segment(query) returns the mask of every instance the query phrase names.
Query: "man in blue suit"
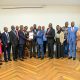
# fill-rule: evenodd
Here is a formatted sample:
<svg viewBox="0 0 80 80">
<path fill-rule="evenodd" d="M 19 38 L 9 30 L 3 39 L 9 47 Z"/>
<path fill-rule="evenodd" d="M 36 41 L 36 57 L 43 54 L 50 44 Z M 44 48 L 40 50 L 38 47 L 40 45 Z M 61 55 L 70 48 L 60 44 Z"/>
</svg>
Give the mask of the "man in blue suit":
<svg viewBox="0 0 80 80">
<path fill-rule="evenodd" d="M 69 49 L 70 53 L 69 54 L 69 59 L 73 58 L 74 61 L 76 58 L 76 40 L 77 36 L 76 38 L 76 33 L 78 29 L 78 27 L 75 27 L 75 22 L 71 22 L 71 27 L 68 28 L 68 37 Z"/>
<path fill-rule="evenodd" d="M 38 58 L 42 57 L 40 58 L 43 59 L 44 59 L 44 55 L 43 44 L 43 33 L 41 29 L 41 26 L 38 26 L 37 39 L 38 52 Z M 41 52 L 41 56 L 40 54 Z"/>
<path fill-rule="evenodd" d="M 24 57 L 23 53 L 24 45 L 26 41 L 26 38 L 23 31 L 23 25 L 20 25 L 20 31 L 18 32 L 19 38 L 19 57 L 22 62 Z"/>
<path fill-rule="evenodd" d="M 12 61 L 10 55 L 11 44 L 10 43 L 10 37 L 8 32 L 8 28 L 6 27 L 4 27 L 4 31 L 2 35 L 2 40 L 4 52 L 4 60 L 5 62 Z M 6 53 L 7 51 L 7 55 Z M 8 58 L 7 56 L 8 54 Z"/>
</svg>

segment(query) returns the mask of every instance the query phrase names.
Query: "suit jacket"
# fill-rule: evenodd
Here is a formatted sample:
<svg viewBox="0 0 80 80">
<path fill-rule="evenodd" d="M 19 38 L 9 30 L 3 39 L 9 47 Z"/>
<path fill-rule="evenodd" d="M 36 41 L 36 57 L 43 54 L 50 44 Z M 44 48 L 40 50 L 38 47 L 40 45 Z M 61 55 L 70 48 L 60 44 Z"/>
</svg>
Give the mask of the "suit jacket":
<svg viewBox="0 0 80 80">
<path fill-rule="evenodd" d="M 24 34 L 27 39 L 29 35 L 29 32 L 28 31 L 24 31 Z"/>
<path fill-rule="evenodd" d="M 42 31 L 41 30 L 37 32 L 37 43 L 39 44 L 43 44 L 43 35 L 44 35 Z"/>
<path fill-rule="evenodd" d="M 7 46 L 8 42 L 7 41 L 7 37 L 4 31 L 2 34 L 2 40 L 3 46 Z"/>
<path fill-rule="evenodd" d="M 74 27 L 74 31 L 71 30 L 72 27 L 69 27 L 68 30 L 68 39 L 67 37 L 69 44 L 71 41 L 75 42 L 77 38 L 76 33 L 78 31 L 78 27 Z"/>
<path fill-rule="evenodd" d="M 19 34 L 19 44 L 25 44 L 26 40 L 26 38 L 23 32 L 19 31 L 18 36 Z"/>
<path fill-rule="evenodd" d="M 57 31 L 56 36 L 56 43 L 59 44 L 63 44 L 64 40 L 64 33 L 61 31 L 59 34 Z"/>
<path fill-rule="evenodd" d="M 11 31 L 10 32 L 10 40 L 12 45 L 17 46 L 18 44 L 18 38 L 16 34 L 16 30 L 15 32 Z"/>
<path fill-rule="evenodd" d="M 35 30 L 33 30 L 34 35 L 33 40 L 34 41 L 36 42 L 37 37 L 36 37 L 38 30 L 37 28 L 35 32 Z"/>
<path fill-rule="evenodd" d="M 0 31 L 0 37 L 2 40 L 2 33 Z"/>
<path fill-rule="evenodd" d="M 53 28 L 52 29 L 51 28 L 49 32 L 47 29 L 47 35 L 46 33 L 47 37 L 47 42 L 50 43 L 54 43 L 55 31 Z"/>
</svg>

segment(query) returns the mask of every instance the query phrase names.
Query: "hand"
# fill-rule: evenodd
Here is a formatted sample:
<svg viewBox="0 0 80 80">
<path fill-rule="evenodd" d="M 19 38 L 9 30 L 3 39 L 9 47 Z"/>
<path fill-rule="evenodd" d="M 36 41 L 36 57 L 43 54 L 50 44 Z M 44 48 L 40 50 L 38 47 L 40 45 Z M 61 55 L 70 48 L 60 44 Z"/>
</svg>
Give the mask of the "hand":
<svg viewBox="0 0 80 80">
<path fill-rule="evenodd" d="M 30 41 L 33 39 L 28 39 Z"/>
<path fill-rule="evenodd" d="M 45 35 L 46 37 L 48 36 L 46 35 Z"/>
<path fill-rule="evenodd" d="M 38 34 L 33 34 L 33 36 L 36 36 Z"/>
<path fill-rule="evenodd" d="M 77 46 L 77 41 L 75 43 Z"/>
<path fill-rule="evenodd" d="M 5 47 L 7 48 L 7 44 Z"/>
<path fill-rule="evenodd" d="M 29 36 L 26 37 L 29 38 Z"/>
<path fill-rule="evenodd" d="M 70 43 L 68 41 L 67 39 L 67 43 Z"/>
<path fill-rule="evenodd" d="M 2 42 L 0 44 L 3 45 Z"/>
</svg>

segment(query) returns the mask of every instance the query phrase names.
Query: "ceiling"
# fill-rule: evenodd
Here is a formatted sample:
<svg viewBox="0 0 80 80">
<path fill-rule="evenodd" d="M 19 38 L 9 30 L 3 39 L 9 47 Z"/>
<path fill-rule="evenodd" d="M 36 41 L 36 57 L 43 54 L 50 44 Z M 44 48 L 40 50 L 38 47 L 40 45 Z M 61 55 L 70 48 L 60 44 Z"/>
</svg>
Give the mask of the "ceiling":
<svg viewBox="0 0 80 80">
<path fill-rule="evenodd" d="M 76 6 L 80 6 L 80 0 L 0 0 L 0 7 L 3 6 L 43 6 L 44 5 L 49 6 L 58 5 L 62 5 L 63 6 L 64 5 L 69 6 L 67 5 L 73 6 L 78 5 Z"/>
</svg>

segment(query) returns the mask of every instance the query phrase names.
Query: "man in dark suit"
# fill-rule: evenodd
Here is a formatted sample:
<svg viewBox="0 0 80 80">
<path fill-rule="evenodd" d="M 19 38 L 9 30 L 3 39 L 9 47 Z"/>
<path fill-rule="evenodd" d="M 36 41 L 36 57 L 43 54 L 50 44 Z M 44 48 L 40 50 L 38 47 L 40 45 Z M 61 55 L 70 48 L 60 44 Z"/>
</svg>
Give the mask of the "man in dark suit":
<svg viewBox="0 0 80 80">
<path fill-rule="evenodd" d="M 19 30 L 19 26 L 16 26 L 16 31 L 18 39 L 17 51 L 17 57 L 19 57 L 19 35 L 18 34 Z"/>
<path fill-rule="evenodd" d="M 0 30 L 0 37 L 2 37 L 2 34 Z"/>
<path fill-rule="evenodd" d="M 26 38 L 28 38 L 28 33 L 27 29 L 28 31 L 28 26 L 25 26 L 24 29 L 24 33 Z"/>
<path fill-rule="evenodd" d="M 29 34 L 30 33 L 26 30 L 28 30 L 28 26 L 25 26 L 24 29 L 24 34 L 26 38 L 26 40 L 24 46 L 23 58 L 26 59 L 27 59 L 28 54 L 26 54 L 28 53 L 24 50 L 29 47 L 28 46 L 27 43 L 28 45 L 28 39 L 27 41 Z"/>
<path fill-rule="evenodd" d="M 13 59 L 15 61 L 17 61 L 17 56 L 18 58 L 17 53 L 18 55 L 17 51 L 18 39 L 17 32 L 16 34 L 15 28 L 12 24 L 10 34 L 10 39 L 12 47 Z"/>
<path fill-rule="evenodd" d="M 26 38 L 23 31 L 23 25 L 20 25 L 20 30 L 18 34 L 19 34 L 19 57 L 22 62 L 23 60 L 24 54 L 23 56 L 24 47 L 26 39 Z"/>
<path fill-rule="evenodd" d="M 36 24 L 34 24 L 33 27 L 34 38 L 33 39 L 33 49 L 34 57 L 36 57 L 36 49 L 37 45 L 36 41 L 37 41 L 36 37 L 38 29 L 36 29 Z M 38 52 L 38 51 L 37 50 L 37 52 Z"/>
<path fill-rule="evenodd" d="M 51 60 L 53 57 L 53 56 L 54 50 L 53 52 L 54 48 L 54 43 L 55 31 L 52 27 L 52 23 L 49 23 L 49 27 L 46 34 L 48 45 L 48 56 Z"/>
<path fill-rule="evenodd" d="M 2 35 L 2 39 L 4 51 L 4 58 L 5 62 L 11 61 L 10 54 L 11 45 L 10 42 L 10 37 L 8 32 L 8 28 L 6 27 L 4 27 L 4 31 Z M 7 59 L 7 55 L 8 53 L 8 61 Z M 7 51 L 7 54 L 6 53 Z"/>
</svg>

